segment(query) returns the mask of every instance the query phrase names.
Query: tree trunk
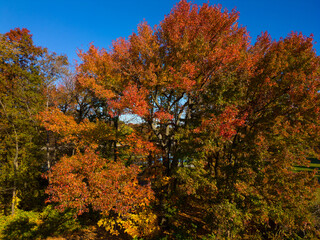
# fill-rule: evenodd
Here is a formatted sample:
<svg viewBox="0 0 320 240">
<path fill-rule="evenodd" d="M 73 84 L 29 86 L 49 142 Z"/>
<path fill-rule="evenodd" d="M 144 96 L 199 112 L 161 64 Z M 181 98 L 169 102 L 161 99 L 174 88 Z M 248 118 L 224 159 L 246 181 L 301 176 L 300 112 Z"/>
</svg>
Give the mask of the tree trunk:
<svg viewBox="0 0 320 240">
<path fill-rule="evenodd" d="M 13 191 L 12 194 L 12 204 L 11 209 L 12 215 L 14 215 L 16 206 L 17 190 L 17 184 L 16 182 L 18 166 L 18 154 L 19 150 L 18 137 L 16 130 L 14 125 L 13 124 L 14 133 L 15 133 L 16 151 L 13 163 L 14 173 Z"/>
<path fill-rule="evenodd" d="M 116 162 L 118 158 L 118 154 L 117 147 L 118 139 L 117 141 L 118 137 L 118 125 L 119 117 L 115 117 L 114 120 L 115 135 L 115 139 L 113 143 L 114 147 L 113 145 L 114 151 L 114 161 Z"/>
<path fill-rule="evenodd" d="M 14 132 L 15 140 L 15 155 L 13 161 L 14 178 L 13 183 L 12 194 L 12 198 L 11 211 L 12 215 L 14 215 L 16 206 L 17 185 L 17 180 L 16 182 L 18 166 L 18 160 L 19 148 L 18 137 L 16 129 L 14 124 L 12 123 L 6 110 L 6 108 L 2 101 L 0 99 L 0 103 L 3 109 L 5 114 L 8 121 L 12 126 Z"/>
</svg>

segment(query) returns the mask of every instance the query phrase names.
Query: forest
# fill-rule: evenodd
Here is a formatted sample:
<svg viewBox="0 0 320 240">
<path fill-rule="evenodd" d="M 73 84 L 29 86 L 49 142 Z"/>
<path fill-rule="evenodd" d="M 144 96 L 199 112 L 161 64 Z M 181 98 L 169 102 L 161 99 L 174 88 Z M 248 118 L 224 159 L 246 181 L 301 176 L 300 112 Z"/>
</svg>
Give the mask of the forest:
<svg viewBox="0 0 320 240">
<path fill-rule="evenodd" d="M 31 31 L 24 28 L 16 28 L 0 35 L 0 239 L 52 239 L 84 240 L 97 239 L 179 239 L 183 240 L 194 239 L 320 239 L 320 194 L 316 164 L 320 156 L 320 57 L 316 54 L 313 37 L 294 32 L 276 41 L 266 32 L 252 40 L 246 29 L 238 23 L 239 13 L 208 4 L 199 5 L 180 0 L 158 25 L 151 26 L 144 20 L 129 37 L 115 39 L 109 49 L 100 48 L 91 44 L 88 50 L 77 52 L 81 61 L 72 69 L 66 56 L 57 54 L 44 47 L 34 45 Z"/>
</svg>

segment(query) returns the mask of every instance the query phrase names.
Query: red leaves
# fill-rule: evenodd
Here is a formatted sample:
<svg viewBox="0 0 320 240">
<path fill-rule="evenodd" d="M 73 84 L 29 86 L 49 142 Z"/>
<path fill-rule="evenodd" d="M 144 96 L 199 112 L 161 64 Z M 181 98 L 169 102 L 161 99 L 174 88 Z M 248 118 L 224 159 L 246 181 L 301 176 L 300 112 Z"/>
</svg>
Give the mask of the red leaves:
<svg viewBox="0 0 320 240">
<path fill-rule="evenodd" d="M 112 210 L 120 214 L 126 214 L 134 207 L 142 203 L 148 204 L 153 197 L 153 193 L 149 185 L 145 186 L 138 185 L 137 175 L 139 171 L 138 167 L 133 165 L 129 167 L 125 167 L 121 162 L 109 162 L 95 154 L 92 150 L 87 149 L 84 154 L 79 153 L 71 157 L 63 157 L 52 169 L 48 176 L 50 179 L 50 185 L 46 192 L 50 195 L 49 202 L 59 202 L 59 208 L 64 209 L 70 207 L 78 210 L 78 215 L 88 210 L 89 204 L 96 210 L 107 212 Z"/>
<path fill-rule="evenodd" d="M 198 71 L 197 66 L 189 61 L 185 61 L 178 70 L 172 67 L 169 67 L 172 80 L 173 81 L 168 84 L 168 88 L 174 89 L 178 89 L 182 91 L 191 92 L 194 88 L 196 83 L 195 78 L 198 73 L 199 75 Z"/>
<path fill-rule="evenodd" d="M 19 29 L 21 28 L 16 28 L 13 30 L 9 30 L 11 31 L 5 34 L 9 41 L 19 44 L 16 46 L 18 46 L 25 49 L 25 55 L 27 52 L 32 55 L 37 56 L 41 55 L 44 51 L 44 49 L 40 47 L 37 47 L 33 45 L 32 35 L 31 35 L 29 30 L 25 28 Z"/>
<path fill-rule="evenodd" d="M 218 120 L 220 124 L 219 129 L 219 135 L 223 137 L 225 139 L 229 139 L 237 133 L 236 128 L 244 125 L 247 116 L 245 113 L 241 118 L 237 118 L 238 116 L 238 111 L 235 107 L 231 106 L 227 106 L 229 107 L 226 107 L 223 113 L 219 115 Z"/>
<path fill-rule="evenodd" d="M 135 155 L 135 156 L 139 156 L 141 158 L 146 157 L 151 153 L 157 152 L 157 148 L 156 148 L 155 144 L 149 141 L 144 139 L 143 136 L 139 136 L 138 134 L 133 132 L 129 135 L 126 138 L 124 142 L 126 144 L 129 146 L 129 151 Z"/>
<path fill-rule="evenodd" d="M 11 31 L 5 34 L 9 39 L 10 41 L 19 42 L 23 40 L 30 39 L 31 41 L 32 36 L 29 30 L 25 28 L 19 29 L 21 28 L 16 28 L 13 30 L 9 30 Z"/>
<path fill-rule="evenodd" d="M 173 115 L 164 110 L 160 110 L 154 113 L 154 118 L 162 123 L 165 122 L 172 120 L 174 117 Z"/>
<path fill-rule="evenodd" d="M 154 188 L 161 203 L 166 203 L 186 193 L 198 200 L 196 204 L 208 204 L 203 208 L 214 209 L 218 206 L 214 202 L 232 201 L 232 207 L 248 211 L 248 215 L 243 218 L 247 224 L 240 232 L 250 232 L 267 219 L 273 219 L 272 207 L 282 211 L 282 206 L 278 207 L 279 202 L 295 210 L 294 199 L 306 206 L 303 194 L 304 187 L 312 184 L 293 179 L 301 174 L 292 173 L 293 164 L 303 164 L 306 156 L 315 156 L 319 148 L 319 58 L 312 49 L 312 39 L 294 33 L 276 43 L 267 33 L 259 37 L 255 45 L 250 47 L 246 30 L 236 24 L 238 13 L 225 11 L 220 7 L 212 7 L 207 4 L 200 7 L 182 0 L 165 18 L 158 27 L 152 28 L 146 23 L 139 25 L 137 33 L 132 34 L 128 39 L 121 38 L 114 42 L 110 51 L 91 46 L 88 52 L 79 54 L 83 62 L 77 69 L 77 82 L 98 100 L 106 114 L 102 113 L 112 130 L 105 129 L 100 132 L 111 132 L 109 141 L 99 141 L 104 156 L 114 155 L 115 162 L 110 162 L 97 156 L 92 150 L 69 158 L 65 157 L 53 170 L 50 176 L 52 181 L 48 191 L 53 201 L 61 202 L 66 207 L 75 207 L 81 211 L 92 204 L 95 210 L 106 211 L 113 210 L 123 215 L 140 201 L 150 202 L 151 190 L 138 185 L 136 179 L 138 168 L 134 166 L 126 168 L 119 162 L 129 157 L 132 162 L 148 160 L 145 173 L 154 176 Z M 83 150 L 86 142 L 92 144 L 98 128 L 95 124 L 85 121 L 77 125 L 71 117 L 57 114 L 44 120 L 50 130 L 69 136 Z M 123 114 L 134 114 L 141 117 L 141 122 L 127 125 L 120 120 Z M 263 212 L 256 221 L 253 212 Z M 293 188 L 301 190 L 300 196 L 296 195 Z M 191 183 L 196 186 L 182 187 Z M 179 179 L 178 172 L 185 175 Z M 62 188 L 71 189 L 63 192 Z"/>
<path fill-rule="evenodd" d="M 110 107 L 116 110 L 122 114 L 129 113 L 136 114 L 141 117 L 147 116 L 149 112 L 148 111 L 148 104 L 146 101 L 147 90 L 143 88 L 139 89 L 138 89 L 136 85 L 128 85 L 123 91 L 123 96 L 119 97 L 119 98 L 114 100 L 110 100 Z"/>
<path fill-rule="evenodd" d="M 196 133 L 200 133 L 203 131 L 209 131 L 213 134 L 218 134 L 216 135 L 222 137 L 223 140 L 230 140 L 237 132 L 237 128 L 238 128 L 245 125 L 248 114 L 246 113 L 240 114 L 238 109 L 234 106 L 226 106 L 222 113 L 217 116 L 212 115 L 212 118 L 203 120 L 201 126 L 195 129 L 194 132 Z"/>
</svg>

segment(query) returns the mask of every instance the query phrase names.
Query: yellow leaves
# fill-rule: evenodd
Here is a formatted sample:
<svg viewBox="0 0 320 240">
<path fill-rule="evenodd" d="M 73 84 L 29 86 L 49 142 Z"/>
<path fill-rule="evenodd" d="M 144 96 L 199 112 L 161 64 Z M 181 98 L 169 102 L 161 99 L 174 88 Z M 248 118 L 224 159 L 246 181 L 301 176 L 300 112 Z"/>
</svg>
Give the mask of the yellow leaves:
<svg viewBox="0 0 320 240">
<path fill-rule="evenodd" d="M 129 214 L 129 219 L 128 223 L 124 223 L 123 225 L 125 229 L 125 233 L 126 232 L 133 237 L 144 236 L 148 236 L 153 234 L 154 232 L 159 231 L 159 227 L 157 225 L 157 215 L 152 212 L 150 208 L 146 207 L 144 207 L 139 211 L 135 213 Z"/>
<path fill-rule="evenodd" d="M 116 220 L 107 218 L 103 218 L 99 220 L 97 224 L 100 228 L 101 226 L 105 228 L 106 230 L 107 231 L 114 235 L 119 235 L 119 231 L 117 230 L 117 226 L 119 221 L 117 218 Z"/>
<path fill-rule="evenodd" d="M 162 185 L 166 185 L 169 184 L 171 178 L 167 176 L 164 176 L 161 181 L 162 183 Z"/>
<path fill-rule="evenodd" d="M 157 225 L 157 215 L 153 213 L 150 207 L 146 206 L 142 206 L 129 213 L 123 215 L 111 216 L 107 214 L 100 220 L 99 220 L 98 224 L 100 227 L 102 226 L 113 235 L 119 235 L 120 232 L 123 231 L 133 237 L 151 236 L 152 235 L 159 231 L 159 227 Z"/>
</svg>

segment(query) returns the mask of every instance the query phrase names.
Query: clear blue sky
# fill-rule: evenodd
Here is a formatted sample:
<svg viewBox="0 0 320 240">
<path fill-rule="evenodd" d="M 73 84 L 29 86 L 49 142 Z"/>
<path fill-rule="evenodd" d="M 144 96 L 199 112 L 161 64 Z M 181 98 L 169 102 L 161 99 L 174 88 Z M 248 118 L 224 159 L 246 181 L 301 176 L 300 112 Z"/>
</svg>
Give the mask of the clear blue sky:
<svg viewBox="0 0 320 240">
<path fill-rule="evenodd" d="M 107 48 L 111 45 L 111 41 L 119 37 L 126 37 L 136 30 L 136 26 L 144 19 L 152 26 L 159 23 L 179 0 L 124 0 L 120 1 L 100 0 L 28 0 L 0 0 L 0 33 L 4 33 L 16 27 L 29 29 L 33 35 L 35 45 L 46 47 L 60 54 L 66 54 L 71 62 L 77 58 L 76 52 L 78 48 L 87 50 L 89 43 L 93 42 L 95 46 Z M 292 31 L 297 31 L 309 36 L 312 32 L 317 43 L 315 46 L 318 56 L 320 51 L 320 0 L 210 0 L 210 5 L 219 4 L 230 10 L 236 7 L 240 14 L 239 23 L 247 27 L 253 42 L 261 32 L 268 31 L 275 40 L 285 36 Z M 192 0 L 198 5 L 208 0 Z"/>
</svg>

